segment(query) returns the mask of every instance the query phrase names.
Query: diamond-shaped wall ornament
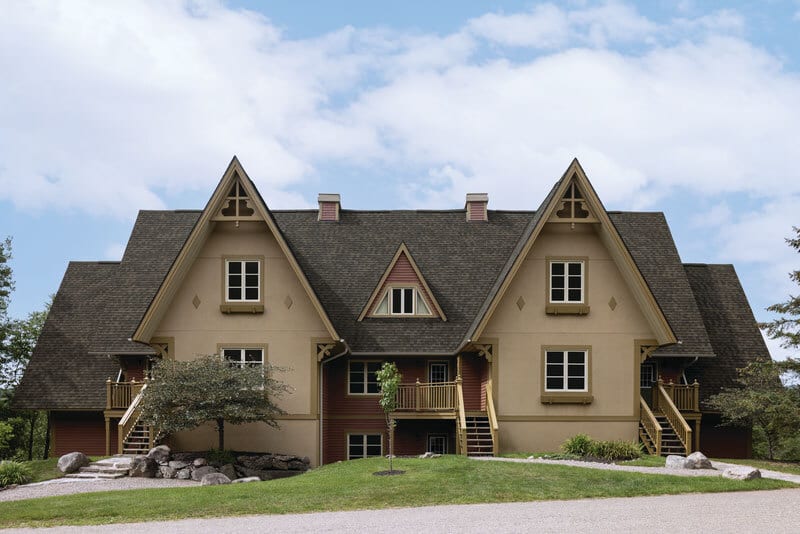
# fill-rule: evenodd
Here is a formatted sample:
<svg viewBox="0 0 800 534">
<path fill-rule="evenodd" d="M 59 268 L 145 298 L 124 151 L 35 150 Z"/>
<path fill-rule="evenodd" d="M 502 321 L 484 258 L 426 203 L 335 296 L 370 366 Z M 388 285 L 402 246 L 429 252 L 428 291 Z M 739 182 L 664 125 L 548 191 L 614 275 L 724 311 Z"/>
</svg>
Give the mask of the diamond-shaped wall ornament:
<svg viewBox="0 0 800 534">
<path fill-rule="evenodd" d="M 618 304 L 614 297 L 612 296 L 608 303 L 608 305 L 612 311 L 614 311 Z"/>
<path fill-rule="evenodd" d="M 526 303 L 523 297 L 521 295 L 516 302 L 516 304 L 520 311 L 523 309 Z"/>
<path fill-rule="evenodd" d="M 285 305 L 287 309 L 290 309 L 292 307 L 293 303 L 293 301 L 289 295 L 288 294 L 284 300 L 284 305 Z"/>
<path fill-rule="evenodd" d="M 201 303 L 201 301 L 197 295 L 195 295 L 192 301 L 192 303 L 195 309 L 197 309 Z"/>
</svg>

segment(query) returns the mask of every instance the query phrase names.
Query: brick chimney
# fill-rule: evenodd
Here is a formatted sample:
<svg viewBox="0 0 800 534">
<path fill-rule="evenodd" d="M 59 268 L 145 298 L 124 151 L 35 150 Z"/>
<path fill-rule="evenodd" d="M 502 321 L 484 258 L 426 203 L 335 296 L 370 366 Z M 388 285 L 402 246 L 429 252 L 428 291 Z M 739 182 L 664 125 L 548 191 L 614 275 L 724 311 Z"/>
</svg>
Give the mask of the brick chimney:
<svg viewBox="0 0 800 534">
<path fill-rule="evenodd" d="M 330 221 L 337 222 L 339 221 L 340 201 L 340 194 L 326 194 L 320 193 L 318 196 L 319 209 L 318 216 L 318 221 Z"/>
<path fill-rule="evenodd" d="M 468 193 L 466 196 L 466 202 L 465 206 L 466 210 L 466 219 L 468 222 L 479 221 L 488 221 L 488 212 L 487 208 L 488 202 L 488 194 L 484 193 Z"/>
</svg>

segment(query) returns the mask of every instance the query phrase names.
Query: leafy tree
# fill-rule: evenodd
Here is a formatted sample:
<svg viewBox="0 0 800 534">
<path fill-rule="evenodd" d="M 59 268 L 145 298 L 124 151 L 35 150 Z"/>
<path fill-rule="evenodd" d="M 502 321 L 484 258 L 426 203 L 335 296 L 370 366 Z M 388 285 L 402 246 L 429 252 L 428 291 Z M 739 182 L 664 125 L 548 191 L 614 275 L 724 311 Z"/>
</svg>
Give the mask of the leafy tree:
<svg viewBox="0 0 800 534">
<path fill-rule="evenodd" d="M 8 262 L 12 259 L 11 248 L 12 242 L 9 236 L 4 241 L 0 241 L 0 321 L 4 321 L 7 315 L 7 311 L 10 300 L 10 295 L 14 288 L 14 284 L 12 276 L 12 270 Z"/>
<path fill-rule="evenodd" d="M 381 387 L 379 403 L 385 414 L 386 421 L 389 437 L 389 472 L 393 473 L 393 461 L 394 429 L 396 426 L 396 420 L 390 415 L 397 409 L 397 393 L 402 376 L 393 362 L 384 362 L 381 368 L 376 374 L 377 380 Z"/>
<path fill-rule="evenodd" d="M 782 339 L 781 345 L 785 348 L 800 348 L 800 294 L 793 296 L 791 294 L 786 302 L 774 304 L 768 307 L 767 310 L 784 315 L 770 322 L 763 323 L 759 326 L 766 329 L 769 336 L 774 339 Z M 787 243 L 800 253 L 800 228 L 793 227 L 796 237 L 786 239 Z M 789 274 L 791 280 L 800 285 L 800 269 L 794 271 Z"/>
<path fill-rule="evenodd" d="M 143 421 L 155 427 L 160 436 L 196 427 L 208 421 L 216 422 L 218 434 L 218 449 L 224 451 L 224 435 L 225 423 L 236 424 L 252 422 L 263 422 L 272 427 L 278 428 L 276 417 L 286 413 L 275 404 L 275 399 L 292 390 L 289 386 L 271 377 L 274 372 L 284 370 L 266 363 L 261 367 L 239 367 L 223 360 L 218 356 L 206 356 L 196 360 L 186 361 L 164 360 L 156 364 L 142 396 L 141 404 Z"/>
<path fill-rule="evenodd" d="M 26 319 L 8 320 L 4 328 L 5 333 L 4 338 L 0 344 L 0 389 L 13 390 L 18 384 L 28 363 L 52 304 L 52 294 L 44 310 L 31 312 Z"/>
<path fill-rule="evenodd" d="M 709 399 L 710 405 L 720 410 L 724 423 L 737 426 L 751 426 L 757 435 L 762 435 L 766 442 L 768 459 L 774 459 L 781 454 L 790 441 L 794 439 L 800 431 L 800 385 L 784 385 L 780 378 L 785 372 L 796 373 L 800 366 L 800 361 L 790 359 L 784 362 L 775 362 L 771 360 L 762 360 L 750 363 L 747 367 L 740 369 L 737 381 L 741 387 L 737 388 L 725 388 L 718 394 Z"/>
</svg>

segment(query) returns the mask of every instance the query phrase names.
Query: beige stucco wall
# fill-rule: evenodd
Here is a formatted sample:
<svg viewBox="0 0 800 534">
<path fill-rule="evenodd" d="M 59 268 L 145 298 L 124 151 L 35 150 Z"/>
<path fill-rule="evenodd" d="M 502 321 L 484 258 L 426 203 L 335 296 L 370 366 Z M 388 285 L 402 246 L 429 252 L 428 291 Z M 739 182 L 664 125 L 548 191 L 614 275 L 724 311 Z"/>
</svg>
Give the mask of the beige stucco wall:
<svg viewBox="0 0 800 534">
<path fill-rule="evenodd" d="M 310 457 L 311 465 L 319 466 L 318 422 L 314 420 L 280 420 L 278 430 L 259 423 L 225 426 L 225 446 L 226 450 L 268 452 L 278 454 L 290 454 Z M 190 431 L 181 432 L 169 437 L 168 444 L 176 450 L 187 451 L 203 451 L 217 447 L 218 437 L 215 423 L 210 422 Z"/>
<path fill-rule="evenodd" d="M 493 364 L 495 397 L 501 432 L 509 432 L 511 443 L 501 441 L 504 450 L 552 450 L 567 436 L 590 428 L 607 429 L 597 432 L 610 438 L 635 439 L 635 422 L 617 422 L 613 423 L 557 422 L 561 419 L 623 418 L 633 421 L 638 417 L 639 364 L 635 350 L 635 340 L 653 338 L 653 333 L 612 258 L 591 225 L 577 225 L 572 230 L 568 224 L 549 223 L 539 236 L 488 323 L 480 339 L 496 341 L 496 353 Z M 591 346 L 590 384 L 593 401 L 589 404 L 545 404 L 541 402 L 542 380 L 542 346 Z M 544 311 L 547 296 L 546 257 L 587 257 L 587 294 L 590 311 L 586 316 L 548 315 Z M 530 421 L 502 422 L 503 417 L 510 416 Z M 617 306 L 612 310 L 608 303 L 613 297 Z M 521 311 L 518 306 L 520 296 L 525 302 Z"/>
<path fill-rule="evenodd" d="M 174 338 L 174 357 L 178 360 L 190 360 L 203 355 L 219 353 L 218 346 L 266 345 L 266 360 L 289 370 L 274 376 L 292 387 L 293 391 L 278 403 L 289 415 L 316 416 L 318 409 L 318 371 L 313 348 L 315 341 L 329 338 L 328 332 L 290 264 L 264 222 L 242 222 L 238 229 L 231 223 L 217 223 L 184 279 L 152 338 Z M 262 289 L 264 297 L 264 313 L 223 313 L 219 310 L 223 300 L 223 258 L 233 256 L 264 256 Z M 288 421 L 278 433 L 262 425 L 260 430 L 232 431 L 226 435 L 226 447 L 242 450 L 277 450 L 316 458 L 317 421 Z M 216 445 L 216 438 L 212 437 L 200 449 Z M 188 444 L 195 444 L 195 439 L 201 439 L 202 431 L 198 430 Z"/>
<path fill-rule="evenodd" d="M 596 440 L 617 440 L 622 439 L 630 441 L 637 441 L 637 422 L 613 421 L 538 421 L 534 422 L 504 421 L 499 424 L 499 438 L 501 453 L 516 452 L 538 452 L 559 451 L 560 447 L 567 439 L 580 433 L 587 434 Z"/>
</svg>

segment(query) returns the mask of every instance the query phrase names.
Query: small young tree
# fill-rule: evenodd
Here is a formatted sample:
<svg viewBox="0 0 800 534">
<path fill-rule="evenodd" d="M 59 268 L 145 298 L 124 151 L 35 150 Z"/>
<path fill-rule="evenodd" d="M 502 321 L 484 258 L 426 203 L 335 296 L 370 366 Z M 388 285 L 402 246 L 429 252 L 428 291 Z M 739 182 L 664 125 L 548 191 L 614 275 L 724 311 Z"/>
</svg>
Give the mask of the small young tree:
<svg viewBox="0 0 800 534">
<path fill-rule="evenodd" d="M 376 374 L 377 380 L 381 387 L 379 403 L 385 414 L 386 421 L 389 437 L 389 473 L 393 473 L 393 461 L 394 429 L 396 425 L 396 420 L 390 415 L 397 409 L 397 393 L 402 376 L 393 362 L 385 362 Z"/>
<path fill-rule="evenodd" d="M 143 394 L 141 404 L 143 421 L 155 427 L 159 436 L 197 427 L 206 421 L 215 421 L 217 426 L 219 450 L 224 450 L 224 435 L 225 423 L 236 424 L 251 422 L 263 422 L 272 427 L 278 428 L 276 417 L 286 413 L 275 404 L 275 400 L 291 390 L 289 386 L 271 377 L 272 373 L 284 370 L 266 363 L 261 367 L 241 367 L 222 360 L 217 356 L 206 356 L 197 360 L 183 361 L 166 360 L 158 362 L 152 370 L 151 377 Z"/>
</svg>

